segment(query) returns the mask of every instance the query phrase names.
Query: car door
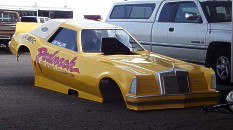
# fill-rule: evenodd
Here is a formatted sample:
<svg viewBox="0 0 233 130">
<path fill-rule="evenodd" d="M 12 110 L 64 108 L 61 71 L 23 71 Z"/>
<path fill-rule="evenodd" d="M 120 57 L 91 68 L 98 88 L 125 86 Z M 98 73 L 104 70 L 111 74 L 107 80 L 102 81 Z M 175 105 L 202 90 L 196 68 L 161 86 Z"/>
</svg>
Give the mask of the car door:
<svg viewBox="0 0 233 130">
<path fill-rule="evenodd" d="M 44 76 L 49 79 L 57 82 L 71 86 L 73 86 L 70 84 L 73 84 L 74 80 L 79 72 L 78 61 L 78 57 L 77 36 L 77 32 L 78 31 L 63 27 L 60 27 L 48 40 L 48 41 L 39 48 L 38 49 L 38 53 L 36 57 L 36 61 L 40 61 L 38 62 L 43 66 L 41 70 Z"/>
<path fill-rule="evenodd" d="M 176 12 L 174 16 L 174 20 L 168 25 L 167 32 L 168 32 L 167 36 L 167 40 L 168 44 L 172 46 L 169 53 L 174 57 L 180 59 L 197 62 L 204 62 L 205 50 L 206 50 L 205 45 L 205 38 L 207 30 L 207 23 L 204 23 L 202 19 L 198 8 L 195 2 L 191 1 L 182 1 L 184 2 L 179 2 Z"/>
<path fill-rule="evenodd" d="M 158 16 L 157 14 L 156 20 L 152 28 L 152 51 L 157 53 L 162 54 L 164 55 L 173 57 L 174 55 L 170 53 L 170 49 L 171 51 L 173 49 L 171 43 L 168 42 L 168 33 L 167 29 L 171 22 L 172 22 L 175 11 L 177 9 L 178 3 L 179 2 L 166 2 L 166 1 L 162 3 L 161 7 L 163 7 L 158 10 Z"/>
</svg>

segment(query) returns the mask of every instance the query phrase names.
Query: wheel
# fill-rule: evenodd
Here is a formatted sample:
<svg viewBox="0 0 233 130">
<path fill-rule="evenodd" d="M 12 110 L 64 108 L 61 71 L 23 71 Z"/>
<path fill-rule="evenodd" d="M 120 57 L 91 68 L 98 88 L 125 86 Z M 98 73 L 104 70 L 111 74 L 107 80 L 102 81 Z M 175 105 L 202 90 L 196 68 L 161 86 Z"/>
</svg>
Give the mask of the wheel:
<svg viewBox="0 0 233 130">
<path fill-rule="evenodd" d="M 226 48 L 223 48 L 218 51 L 217 52 L 215 55 L 213 64 L 213 68 L 216 74 L 216 78 L 218 83 L 223 84 L 229 84 L 230 82 L 230 75 L 231 71 L 230 68 L 231 64 L 230 57 L 230 49 Z"/>
</svg>

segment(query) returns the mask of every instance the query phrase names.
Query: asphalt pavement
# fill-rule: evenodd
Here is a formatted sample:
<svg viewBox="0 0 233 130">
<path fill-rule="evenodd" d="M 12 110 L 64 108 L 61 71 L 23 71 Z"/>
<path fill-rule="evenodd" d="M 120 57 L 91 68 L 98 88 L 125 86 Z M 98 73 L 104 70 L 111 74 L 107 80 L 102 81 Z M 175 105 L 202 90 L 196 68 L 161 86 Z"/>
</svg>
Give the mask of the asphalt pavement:
<svg viewBox="0 0 233 130">
<path fill-rule="evenodd" d="M 44 130 L 42 129 L 51 130 L 97 130 L 99 129 L 104 130 L 119 130 L 117 129 L 126 130 L 158 130 L 187 130 L 185 129 L 194 130 L 198 129 L 201 130 L 229 130 L 233 128 L 233 115 L 231 114 L 216 113 L 212 112 L 205 114 L 201 112 L 202 107 L 198 107 L 183 109 L 151 110 L 153 111 L 133 111 L 126 108 L 123 104 L 116 103 L 105 103 L 103 104 L 79 98 L 75 96 L 67 95 L 34 86 L 34 74 L 33 72 L 29 54 L 22 55 L 17 63 L 15 56 L 11 54 L 6 48 L 0 48 L 0 130 Z M 218 87 L 232 87 L 230 86 L 222 86 L 218 85 Z"/>
</svg>

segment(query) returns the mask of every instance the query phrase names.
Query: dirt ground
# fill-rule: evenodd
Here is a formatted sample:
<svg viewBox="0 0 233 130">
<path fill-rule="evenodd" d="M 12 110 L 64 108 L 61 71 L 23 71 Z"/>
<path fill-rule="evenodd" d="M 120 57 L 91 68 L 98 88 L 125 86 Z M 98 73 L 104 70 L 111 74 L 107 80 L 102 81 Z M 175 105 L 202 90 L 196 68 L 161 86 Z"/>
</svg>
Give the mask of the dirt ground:
<svg viewBox="0 0 233 130">
<path fill-rule="evenodd" d="M 120 104 L 108 103 L 102 104 L 79 98 L 75 96 L 66 95 L 41 88 L 34 87 L 34 75 L 30 59 L 30 55 L 27 54 L 20 57 L 20 61 L 17 63 L 14 55 L 10 54 L 9 50 L 5 49 L 0 49 L 0 125 L 0 129 L 28 130 L 35 129 L 45 129 L 50 130 L 54 129 L 58 130 L 73 129 L 92 129 L 104 129 L 108 130 L 115 129 L 119 129 L 126 130 L 130 129 L 141 130 L 153 130 L 157 129 L 162 130 L 183 130 L 187 129 L 192 130 L 216 130 L 214 129 L 228 130 L 233 128 L 233 116 L 228 114 L 214 113 L 203 114 L 201 111 L 202 107 L 198 107 L 183 109 L 156 110 L 150 111 L 133 111 L 126 109 L 124 105 Z"/>
</svg>

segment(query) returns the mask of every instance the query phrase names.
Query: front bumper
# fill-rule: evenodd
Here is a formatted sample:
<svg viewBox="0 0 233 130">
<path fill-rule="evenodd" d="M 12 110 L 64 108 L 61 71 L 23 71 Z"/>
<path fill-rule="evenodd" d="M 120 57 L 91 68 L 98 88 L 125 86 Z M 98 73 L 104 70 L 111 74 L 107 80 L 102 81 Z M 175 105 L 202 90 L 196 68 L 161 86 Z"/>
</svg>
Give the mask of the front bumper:
<svg viewBox="0 0 233 130">
<path fill-rule="evenodd" d="M 12 35 L 0 35 L 0 39 L 10 40 Z"/>
<path fill-rule="evenodd" d="M 156 96 L 158 95 L 144 96 L 137 96 L 127 95 L 126 98 L 127 107 L 130 109 L 135 110 L 143 110 L 162 109 L 181 108 L 192 107 L 197 106 L 214 105 L 218 103 L 218 100 L 219 96 L 218 92 L 209 92 L 205 93 L 192 93 L 188 94 L 170 95 L 162 95 Z"/>
</svg>

